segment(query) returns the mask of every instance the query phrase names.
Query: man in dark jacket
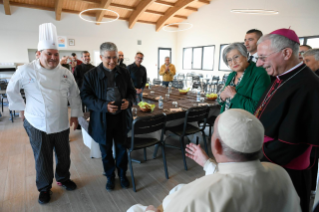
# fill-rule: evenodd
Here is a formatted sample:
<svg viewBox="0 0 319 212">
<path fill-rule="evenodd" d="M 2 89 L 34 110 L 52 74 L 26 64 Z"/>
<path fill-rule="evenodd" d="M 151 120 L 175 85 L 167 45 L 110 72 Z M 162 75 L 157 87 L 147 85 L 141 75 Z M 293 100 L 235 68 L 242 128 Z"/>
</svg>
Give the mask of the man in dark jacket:
<svg viewBox="0 0 319 212">
<path fill-rule="evenodd" d="M 83 81 L 84 75 L 85 73 L 94 68 L 96 67 L 91 64 L 90 63 L 91 59 L 90 57 L 90 53 L 88 51 L 84 51 L 82 52 L 82 56 L 81 58 L 83 63 L 79 65 L 76 66 L 74 72 L 74 77 L 79 88 L 80 89 L 81 89 Z"/>
<path fill-rule="evenodd" d="M 113 190 L 115 186 L 115 168 L 117 168 L 120 183 L 123 188 L 129 188 L 129 182 L 126 177 L 127 165 L 127 156 L 125 144 L 126 144 L 127 133 L 132 122 L 131 110 L 130 108 L 135 101 L 136 92 L 131 82 L 130 76 L 127 70 L 117 65 L 118 50 L 114 43 L 107 42 L 100 45 L 100 56 L 102 63 L 97 67 L 85 74 L 81 91 L 81 97 L 83 102 L 90 111 L 89 134 L 100 146 L 105 175 L 107 176 L 107 180 L 106 189 L 109 191 Z M 112 155 L 112 142 L 114 138 L 116 154 L 116 165 Z"/>
<path fill-rule="evenodd" d="M 135 57 L 135 62 L 127 67 L 127 69 L 130 73 L 132 80 L 136 90 L 137 96 L 137 102 L 142 101 L 142 94 L 146 84 L 147 80 L 147 72 L 145 67 L 141 65 L 142 62 L 144 57 L 143 53 L 139 52 L 138 52 Z"/>
<path fill-rule="evenodd" d="M 76 66 L 74 70 L 74 77 L 79 88 L 80 89 L 81 89 L 83 81 L 84 75 L 85 73 L 94 68 L 96 67 L 91 64 L 90 63 L 91 57 L 90 59 L 90 54 L 88 51 L 84 51 L 82 52 L 82 56 L 81 58 L 83 63 L 81 64 Z M 84 113 L 85 111 L 85 106 L 86 105 L 82 104 L 82 109 Z M 78 129 L 81 129 L 81 127 L 79 124 Z"/>
<path fill-rule="evenodd" d="M 124 53 L 121 51 L 119 51 L 118 54 L 118 64 L 120 67 L 127 68 L 126 64 L 122 63 L 124 62 Z"/>
</svg>

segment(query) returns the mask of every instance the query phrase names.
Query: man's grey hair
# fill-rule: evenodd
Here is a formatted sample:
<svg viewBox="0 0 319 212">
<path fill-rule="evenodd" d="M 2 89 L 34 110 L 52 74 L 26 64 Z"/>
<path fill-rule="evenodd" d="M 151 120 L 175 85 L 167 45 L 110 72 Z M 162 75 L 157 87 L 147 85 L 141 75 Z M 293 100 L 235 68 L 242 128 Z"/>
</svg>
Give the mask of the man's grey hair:
<svg viewBox="0 0 319 212">
<path fill-rule="evenodd" d="M 214 128 L 216 137 L 218 138 L 221 144 L 223 151 L 223 155 L 224 155 L 228 158 L 234 160 L 232 161 L 241 162 L 249 161 L 260 160 L 263 156 L 263 154 L 262 149 L 252 153 L 245 153 L 237 151 L 226 145 L 221 139 L 218 132 L 217 127 Z M 216 122 L 215 123 L 216 125 Z"/>
<path fill-rule="evenodd" d="M 307 51 L 303 54 L 303 57 L 310 56 L 314 56 L 315 60 L 318 61 L 319 61 L 319 49 L 318 48 L 316 49 L 311 49 Z"/>
<path fill-rule="evenodd" d="M 225 64 L 229 64 L 227 62 L 227 54 L 231 51 L 237 49 L 240 53 L 243 56 L 247 58 L 248 53 L 246 47 L 241 43 L 235 42 L 237 43 L 233 43 L 226 47 L 223 52 L 222 55 L 223 60 Z"/>
<path fill-rule="evenodd" d="M 271 41 L 271 49 L 272 49 L 277 52 L 278 52 L 286 48 L 288 48 L 292 49 L 293 53 L 293 54 L 295 57 L 299 57 L 299 48 L 300 44 L 285 37 L 281 35 L 273 34 L 268 34 L 264 36 L 263 36 L 258 40 L 257 45 L 258 45 L 263 42 L 269 40 Z"/>
<path fill-rule="evenodd" d="M 165 58 L 166 61 L 167 58 L 170 59 L 169 55 L 168 57 L 167 55 Z"/>
<path fill-rule="evenodd" d="M 117 55 L 118 51 L 117 47 L 114 43 L 110 42 L 104 42 L 106 43 L 102 43 L 100 46 L 100 55 L 102 55 L 105 53 L 103 52 L 110 51 L 115 51 Z"/>
</svg>

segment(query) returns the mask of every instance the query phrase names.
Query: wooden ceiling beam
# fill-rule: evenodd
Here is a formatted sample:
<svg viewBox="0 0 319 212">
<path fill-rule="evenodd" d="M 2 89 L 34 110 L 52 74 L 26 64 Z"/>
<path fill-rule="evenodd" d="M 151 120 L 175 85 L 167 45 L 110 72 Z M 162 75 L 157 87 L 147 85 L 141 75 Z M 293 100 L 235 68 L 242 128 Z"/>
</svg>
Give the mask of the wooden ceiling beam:
<svg viewBox="0 0 319 212">
<path fill-rule="evenodd" d="M 61 20 L 62 9 L 63 3 L 64 0 L 55 0 L 55 8 L 56 20 L 59 21 Z"/>
<path fill-rule="evenodd" d="M 154 3 L 163 5 L 171 7 L 173 7 L 178 3 L 173 3 L 160 0 L 156 0 Z M 186 7 L 183 9 L 185 9 L 193 11 L 198 11 L 198 9 L 193 7 Z"/>
<path fill-rule="evenodd" d="M 151 4 L 154 3 L 155 0 L 143 0 L 145 1 L 141 1 L 137 6 L 136 9 L 131 15 L 129 19 L 129 28 L 132 29 L 137 21 L 140 17 Z"/>
<path fill-rule="evenodd" d="M 145 10 L 145 13 L 148 13 L 161 16 L 164 16 L 166 14 L 164 12 L 160 12 L 151 10 Z M 189 17 L 185 16 L 179 15 L 174 15 L 175 19 L 176 18 L 186 19 L 185 20 Z"/>
<path fill-rule="evenodd" d="M 101 0 L 71 0 L 74 1 L 79 1 L 91 4 L 101 4 Z"/>
<path fill-rule="evenodd" d="M 186 7 L 191 3 L 195 1 L 196 0 L 178 0 L 175 4 L 175 6 L 171 8 L 168 9 L 164 16 L 161 17 L 158 21 L 156 25 L 156 31 L 160 31 L 164 26 L 166 22 L 178 12 Z"/>
<path fill-rule="evenodd" d="M 5 15 L 11 15 L 10 4 L 9 0 L 3 0 L 4 9 L 5 11 Z"/>
<path fill-rule="evenodd" d="M 96 15 L 96 22 L 101 22 L 104 16 L 105 11 L 103 10 L 101 10 L 97 12 Z M 108 9 L 108 8 L 110 5 L 111 4 L 111 0 L 102 0 L 100 6 L 100 8 L 104 9 Z M 96 25 L 100 25 L 100 23 L 96 23 Z"/>
</svg>

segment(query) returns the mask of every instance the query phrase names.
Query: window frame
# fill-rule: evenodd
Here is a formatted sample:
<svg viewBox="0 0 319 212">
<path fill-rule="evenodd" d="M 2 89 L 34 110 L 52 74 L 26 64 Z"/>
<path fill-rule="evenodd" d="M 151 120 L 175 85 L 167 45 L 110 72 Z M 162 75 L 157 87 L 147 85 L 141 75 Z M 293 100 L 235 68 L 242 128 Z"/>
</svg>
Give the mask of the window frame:
<svg viewBox="0 0 319 212">
<path fill-rule="evenodd" d="M 201 46 L 188 47 L 184 47 L 183 49 L 182 64 L 182 66 L 183 70 L 195 70 L 210 71 L 214 71 L 215 58 L 216 46 L 213 44 L 209 45 Z M 203 69 L 203 65 L 204 57 L 203 59 L 204 53 L 204 48 L 207 47 L 214 47 L 213 56 L 212 61 L 213 59 L 213 62 L 212 69 Z M 194 63 L 194 49 L 196 48 L 201 48 L 202 55 L 201 56 L 201 67 L 199 68 L 195 68 L 193 67 Z M 192 54 L 191 57 L 192 58 L 191 63 L 191 68 L 188 68 L 186 69 L 184 66 L 185 50 L 187 49 L 191 49 Z"/>
</svg>

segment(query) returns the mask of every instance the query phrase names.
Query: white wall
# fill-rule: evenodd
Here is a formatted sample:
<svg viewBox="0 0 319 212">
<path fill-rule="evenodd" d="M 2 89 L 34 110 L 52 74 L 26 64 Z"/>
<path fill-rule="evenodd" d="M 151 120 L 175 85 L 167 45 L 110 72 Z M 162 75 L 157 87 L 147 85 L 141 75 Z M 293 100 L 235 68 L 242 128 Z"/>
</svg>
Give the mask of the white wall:
<svg viewBox="0 0 319 212">
<path fill-rule="evenodd" d="M 62 13 L 62 21 L 56 21 L 54 12 L 16 7 L 11 7 L 12 12 L 12 16 L 5 16 L 3 7 L 0 7 L 0 62 L 28 62 L 28 49 L 36 49 L 38 41 L 38 28 L 40 24 L 50 22 L 56 25 L 57 29 L 58 35 L 70 38 L 75 39 L 75 46 L 68 47 L 67 50 L 88 50 L 91 54 L 93 60 L 94 51 L 98 51 L 100 44 L 107 41 L 114 42 L 118 47 L 118 49 L 124 52 L 125 58 L 129 59 L 130 63 L 134 62 L 135 52 L 140 51 L 144 53 L 144 60 L 142 64 L 146 67 L 150 78 L 157 78 L 157 54 L 159 47 L 165 47 L 172 48 L 173 58 L 173 62 L 176 63 L 176 34 L 167 32 L 155 32 L 155 25 L 137 23 L 133 29 L 128 29 L 128 22 L 124 21 L 118 21 L 98 26 L 94 24 L 83 21 L 75 14 Z M 137 45 L 137 40 L 142 40 L 142 45 Z"/>
<path fill-rule="evenodd" d="M 195 25 L 192 29 L 178 33 L 177 42 L 177 70 L 185 72 L 194 72 L 182 69 L 182 62 L 183 48 L 188 47 L 208 45 L 215 45 L 214 71 L 203 71 L 193 70 L 205 74 L 222 75 L 226 72 L 218 71 L 219 53 L 220 44 L 225 44 L 235 42 L 243 42 L 247 30 L 255 28 L 260 30 L 265 34 L 280 28 L 287 28 L 291 25 L 291 29 L 295 30 L 298 36 L 308 36 L 319 35 L 319 29 L 318 25 L 319 15 L 318 11 L 319 5 L 319 0 L 262 0 L 258 1 L 254 0 L 212 0 L 210 4 L 199 9 L 199 11 L 189 16 L 188 20 L 184 21 Z M 279 15 L 268 16 L 256 15 L 248 15 L 231 13 L 230 9 L 266 9 L 279 11 Z"/>
</svg>

